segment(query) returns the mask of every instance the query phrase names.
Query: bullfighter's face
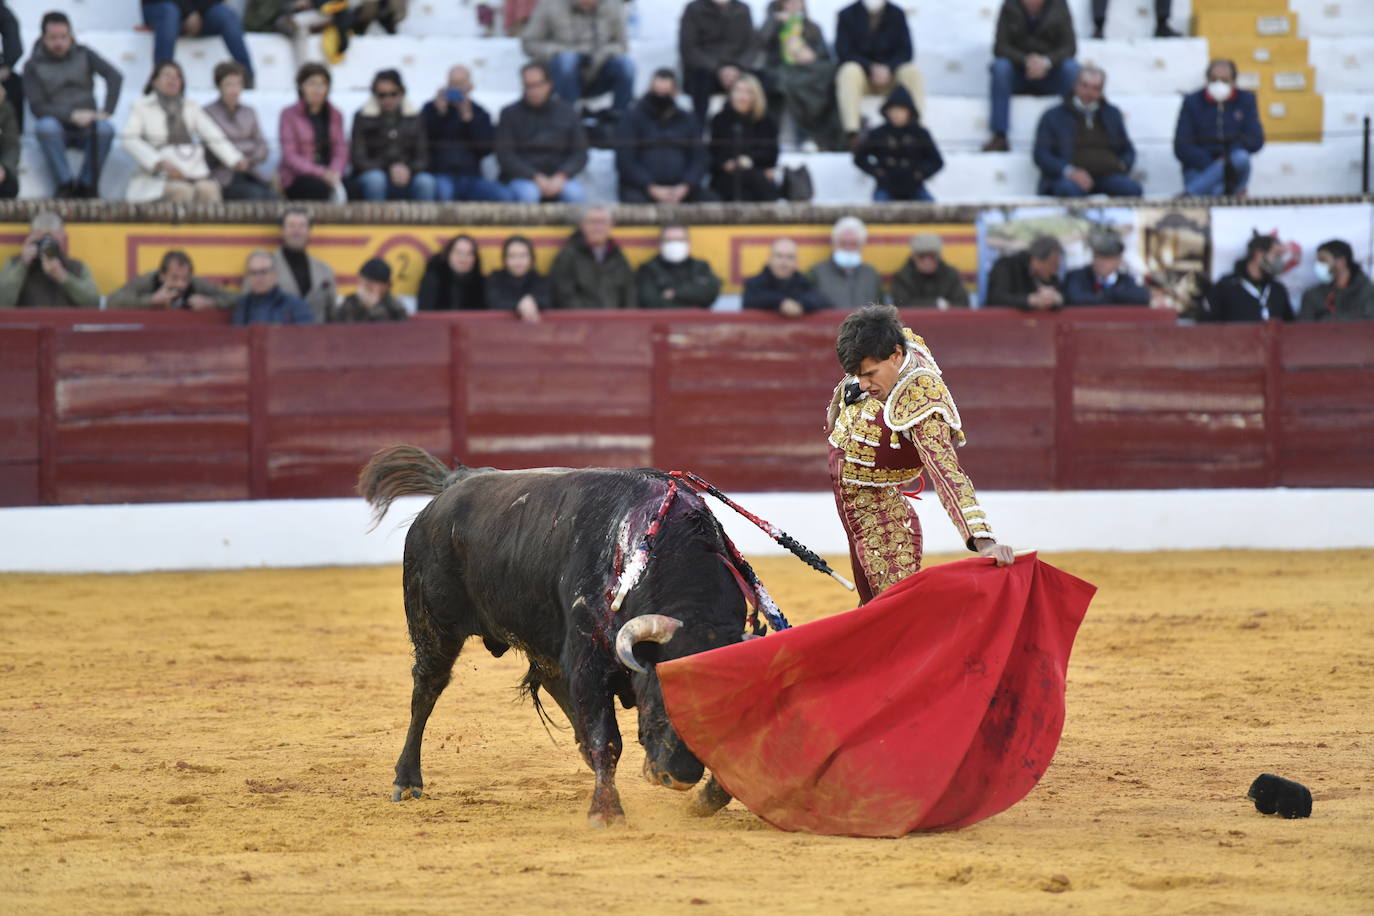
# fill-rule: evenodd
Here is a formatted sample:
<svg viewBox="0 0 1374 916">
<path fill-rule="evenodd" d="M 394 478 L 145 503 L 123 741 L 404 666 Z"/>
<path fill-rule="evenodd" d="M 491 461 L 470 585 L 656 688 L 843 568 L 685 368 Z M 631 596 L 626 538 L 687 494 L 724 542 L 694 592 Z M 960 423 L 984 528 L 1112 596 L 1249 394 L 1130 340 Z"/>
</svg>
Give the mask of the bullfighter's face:
<svg viewBox="0 0 1374 916">
<path fill-rule="evenodd" d="M 855 377 L 860 387 L 869 397 L 884 401 L 895 384 L 904 359 L 904 352 L 899 348 L 895 348 L 892 354 L 884 359 L 865 358 L 861 363 Z"/>
</svg>

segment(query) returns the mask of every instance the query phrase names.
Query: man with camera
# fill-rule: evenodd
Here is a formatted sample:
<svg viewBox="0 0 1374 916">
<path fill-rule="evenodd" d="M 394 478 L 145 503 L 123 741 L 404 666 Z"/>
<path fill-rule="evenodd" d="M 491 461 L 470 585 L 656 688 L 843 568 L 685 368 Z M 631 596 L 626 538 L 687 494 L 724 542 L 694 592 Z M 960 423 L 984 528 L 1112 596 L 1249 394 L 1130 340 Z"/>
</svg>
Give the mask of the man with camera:
<svg viewBox="0 0 1374 916">
<path fill-rule="evenodd" d="M 19 255 L 12 257 L 0 271 L 0 307 L 99 307 L 100 294 L 90 270 L 81 262 L 67 255 L 68 239 L 62 219 L 54 213 L 45 211 L 37 213 L 31 223 L 31 231 Z"/>
<path fill-rule="evenodd" d="M 158 269 L 136 277 L 108 297 L 107 307 L 111 309 L 133 308 L 148 309 L 186 309 L 198 311 L 233 308 L 235 296 L 210 280 L 194 276 L 192 261 L 184 251 L 170 250 L 164 255 Z"/>
<path fill-rule="evenodd" d="M 458 65 L 450 69 L 446 86 L 421 108 L 420 118 L 427 134 L 430 154 L 430 171 L 434 175 L 438 197 L 442 201 L 511 201 L 515 196 L 505 186 L 483 177 L 481 165 L 484 158 L 494 150 L 495 127 L 489 113 L 472 98 L 473 86 L 469 67 Z"/>
</svg>

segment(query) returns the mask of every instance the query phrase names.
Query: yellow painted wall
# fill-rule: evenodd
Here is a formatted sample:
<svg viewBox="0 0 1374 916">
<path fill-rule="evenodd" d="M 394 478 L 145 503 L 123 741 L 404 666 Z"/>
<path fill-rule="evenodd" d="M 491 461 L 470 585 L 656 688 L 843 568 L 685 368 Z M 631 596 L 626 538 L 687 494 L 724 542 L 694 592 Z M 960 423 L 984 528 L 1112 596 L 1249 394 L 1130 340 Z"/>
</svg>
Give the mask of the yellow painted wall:
<svg viewBox="0 0 1374 916">
<path fill-rule="evenodd" d="M 137 274 L 155 269 L 165 251 L 176 248 L 189 253 L 197 273 L 238 287 L 247 255 L 256 248 L 274 248 L 278 243 L 277 225 L 184 225 L 129 223 L 73 223 L 68 226 L 71 255 L 90 265 L 102 293 L 109 294 Z M 340 290 L 351 291 L 360 265 L 371 256 L 382 256 L 392 267 L 396 293 L 415 295 L 427 260 L 455 233 L 465 231 L 477 239 L 485 271 L 499 267 L 502 242 L 511 234 L 523 234 L 534 243 L 540 272 L 547 272 L 558 249 L 570 234 L 565 226 L 523 227 L 347 226 L 321 224 L 314 229 L 310 252 L 330 264 L 338 274 Z M 829 255 L 829 225 L 703 225 L 690 228 L 693 256 L 709 260 L 729 292 L 738 292 L 744 280 L 760 271 L 773 239 L 789 236 L 798 242 L 803 270 Z M 934 232 L 945 238 L 944 258 L 971 282 L 976 266 L 976 231 L 973 223 L 872 225 L 864 260 L 889 277 L 909 254 L 909 238 L 919 232 Z M 613 232 L 632 264 L 638 265 L 657 252 L 657 227 L 623 227 Z M 17 253 L 28 231 L 21 223 L 0 225 L 0 259 Z"/>
</svg>

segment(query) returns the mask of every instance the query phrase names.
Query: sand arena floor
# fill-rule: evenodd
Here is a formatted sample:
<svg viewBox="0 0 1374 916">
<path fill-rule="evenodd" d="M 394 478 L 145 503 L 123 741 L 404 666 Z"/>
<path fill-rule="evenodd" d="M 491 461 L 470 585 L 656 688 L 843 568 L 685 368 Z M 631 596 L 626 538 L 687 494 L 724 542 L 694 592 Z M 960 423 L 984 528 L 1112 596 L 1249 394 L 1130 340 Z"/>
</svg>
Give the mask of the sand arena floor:
<svg viewBox="0 0 1374 916">
<path fill-rule="evenodd" d="M 619 780 L 630 824 L 595 832 L 584 825 L 592 780 L 565 730 L 553 743 L 514 689 L 523 666 L 514 653 L 496 661 L 471 642 L 430 724 L 425 762 L 427 798 L 393 805 L 388 793 L 408 714 L 408 652 L 397 567 L 121 576 L 0 576 L 0 806 L 0 912 L 552 912 L 1374 913 L 1374 551 L 1317 553 L 1069 554 L 1045 558 L 1101 586 L 1069 667 L 1068 722 L 1058 756 L 1039 787 L 1011 811 L 964 831 L 886 841 L 782 834 L 737 805 L 704 822 L 684 815 L 687 797 L 644 783 L 632 712 L 620 713 L 628 744 Z M 759 570 L 795 623 L 848 607 L 840 589 L 791 560 L 767 559 Z M 1316 801 L 1311 820 L 1263 818 L 1243 796 L 1251 779 L 1267 770 L 1308 783 Z"/>
</svg>

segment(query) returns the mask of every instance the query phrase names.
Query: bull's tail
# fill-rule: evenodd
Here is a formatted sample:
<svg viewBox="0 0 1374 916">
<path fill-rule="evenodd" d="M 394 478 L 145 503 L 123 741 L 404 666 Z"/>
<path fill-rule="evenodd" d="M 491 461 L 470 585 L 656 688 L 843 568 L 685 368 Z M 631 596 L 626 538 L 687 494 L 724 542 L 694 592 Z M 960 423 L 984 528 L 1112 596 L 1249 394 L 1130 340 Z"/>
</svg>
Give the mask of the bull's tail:
<svg viewBox="0 0 1374 916">
<path fill-rule="evenodd" d="M 380 523 L 394 500 L 407 495 L 436 495 L 443 491 L 450 478 L 450 469 L 436 458 L 418 447 L 401 445 L 389 447 L 376 452 L 359 473 L 357 492 L 373 507 L 372 528 Z"/>
</svg>

